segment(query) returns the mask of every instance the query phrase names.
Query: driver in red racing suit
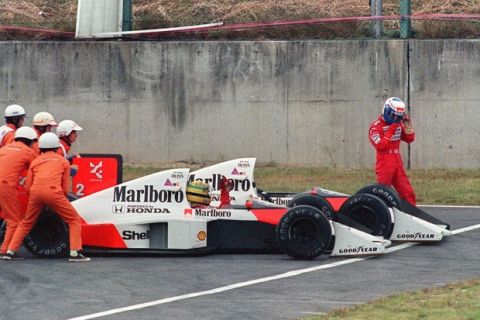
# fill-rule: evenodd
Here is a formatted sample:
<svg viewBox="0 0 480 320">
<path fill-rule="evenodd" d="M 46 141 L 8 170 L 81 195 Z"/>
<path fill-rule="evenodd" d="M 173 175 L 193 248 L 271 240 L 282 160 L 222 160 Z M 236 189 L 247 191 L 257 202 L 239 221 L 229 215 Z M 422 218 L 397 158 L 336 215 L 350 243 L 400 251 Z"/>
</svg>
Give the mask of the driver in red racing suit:
<svg viewBox="0 0 480 320">
<path fill-rule="evenodd" d="M 416 196 L 405 171 L 400 153 L 400 142 L 403 141 L 410 143 L 414 141 L 415 135 L 411 121 L 405 113 L 405 104 L 400 98 L 392 97 L 385 101 L 382 113 L 377 120 L 372 123 L 369 130 L 369 140 L 376 150 L 376 162 L 375 171 L 378 183 L 394 187 L 398 192 L 401 198 L 413 205 L 416 205 Z"/>
</svg>

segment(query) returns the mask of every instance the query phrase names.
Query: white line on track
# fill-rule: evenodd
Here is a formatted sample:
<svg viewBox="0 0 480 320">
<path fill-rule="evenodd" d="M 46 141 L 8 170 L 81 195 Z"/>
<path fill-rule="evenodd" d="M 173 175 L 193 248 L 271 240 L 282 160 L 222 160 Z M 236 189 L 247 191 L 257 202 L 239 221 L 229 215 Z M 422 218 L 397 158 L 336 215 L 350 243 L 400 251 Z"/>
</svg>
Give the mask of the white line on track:
<svg viewBox="0 0 480 320">
<path fill-rule="evenodd" d="M 480 206 L 476 206 L 470 205 L 469 206 L 463 205 L 418 205 L 418 207 L 435 208 L 458 208 L 475 209 L 480 209 Z"/>
<path fill-rule="evenodd" d="M 210 295 L 232 290 L 257 284 L 296 276 L 320 270 L 329 269 L 362 261 L 363 261 L 372 257 L 364 257 L 362 258 L 350 258 L 346 260 L 335 262 L 328 264 L 302 269 L 291 271 L 276 275 L 238 283 L 212 289 L 158 300 L 129 306 L 77 317 L 68 319 L 71 320 L 83 320 L 92 319 L 124 312 L 141 309 L 177 301 L 189 299 L 202 296 Z M 419 243 L 406 243 L 385 249 L 385 253 L 389 253 L 398 251 L 415 245 Z M 478 229 L 480 229 L 480 224 L 478 224 L 452 231 L 452 236 L 458 234 Z"/>
<path fill-rule="evenodd" d="M 467 227 L 451 231 L 452 235 L 454 235 L 470 231 L 475 230 L 480 228 L 480 224 L 475 224 L 477 225 L 474 225 Z"/>
</svg>

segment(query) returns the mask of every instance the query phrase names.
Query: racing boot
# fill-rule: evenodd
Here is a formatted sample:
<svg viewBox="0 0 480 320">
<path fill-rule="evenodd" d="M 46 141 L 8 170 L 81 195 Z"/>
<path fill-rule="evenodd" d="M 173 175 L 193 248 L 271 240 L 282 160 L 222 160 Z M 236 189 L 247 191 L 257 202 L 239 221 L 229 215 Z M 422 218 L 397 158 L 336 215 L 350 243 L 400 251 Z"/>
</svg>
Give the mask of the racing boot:
<svg viewBox="0 0 480 320">
<path fill-rule="evenodd" d="M 88 257 L 86 257 L 81 253 L 77 251 L 71 251 L 70 254 L 69 261 L 72 262 L 87 262 L 92 260 Z"/>
</svg>

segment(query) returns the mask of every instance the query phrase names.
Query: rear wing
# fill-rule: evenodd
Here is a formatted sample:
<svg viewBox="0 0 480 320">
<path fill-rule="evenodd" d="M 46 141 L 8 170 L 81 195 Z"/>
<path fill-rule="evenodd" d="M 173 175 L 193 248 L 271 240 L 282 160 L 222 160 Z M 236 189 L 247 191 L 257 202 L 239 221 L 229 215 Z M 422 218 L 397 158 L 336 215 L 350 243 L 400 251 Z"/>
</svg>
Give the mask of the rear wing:
<svg viewBox="0 0 480 320">
<path fill-rule="evenodd" d="M 229 181 L 232 187 L 230 191 L 230 199 L 232 205 L 239 204 L 244 204 L 248 197 L 257 195 L 254 180 L 254 170 L 256 159 L 254 158 L 241 158 L 239 159 L 231 160 L 207 167 L 191 172 L 188 180 L 189 182 L 197 180 L 201 180 L 209 184 L 211 190 L 210 194 L 212 199 L 210 206 L 218 207 L 220 203 L 220 191 L 219 184 L 222 176 L 225 176 Z"/>
</svg>

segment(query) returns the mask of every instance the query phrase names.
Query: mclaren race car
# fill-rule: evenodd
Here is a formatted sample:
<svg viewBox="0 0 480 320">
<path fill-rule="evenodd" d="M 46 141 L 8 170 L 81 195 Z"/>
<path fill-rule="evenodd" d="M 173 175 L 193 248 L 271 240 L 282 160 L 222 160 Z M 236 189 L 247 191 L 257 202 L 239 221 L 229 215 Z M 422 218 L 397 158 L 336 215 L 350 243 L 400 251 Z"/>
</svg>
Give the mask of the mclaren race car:
<svg viewBox="0 0 480 320">
<path fill-rule="evenodd" d="M 74 189 L 81 198 L 70 200 L 83 219 L 82 236 L 86 252 L 103 254 L 170 255 L 191 255 L 215 252 L 284 252 L 296 259 L 312 259 L 322 254 L 333 256 L 381 255 L 392 240 L 411 241 L 438 241 L 448 234 L 448 225 L 428 215 L 415 207 L 407 207 L 414 212 L 405 213 L 406 206 L 391 189 L 381 186 L 368 186 L 352 197 L 315 187 L 311 192 L 294 195 L 262 192 L 257 190 L 254 180 L 255 158 L 247 158 L 232 160 L 191 172 L 188 168 L 167 170 L 105 188 L 105 184 L 90 189 L 86 187 L 103 177 L 95 169 L 96 164 L 87 158 L 84 173 L 95 172 L 96 178 L 79 177 L 88 184 L 74 182 Z M 34 254 L 40 256 L 64 256 L 68 249 L 68 228 L 56 215 L 47 209 L 25 240 L 25 247 Z M 187 200 L 186 191 L 188 183 L 197 180 L 205 181 L 210 187 L 212 200 L 208 207 L 192 207 Z M 119 174 L 120 165 L 116 163 L 110 171 Z"/>
</svg>

